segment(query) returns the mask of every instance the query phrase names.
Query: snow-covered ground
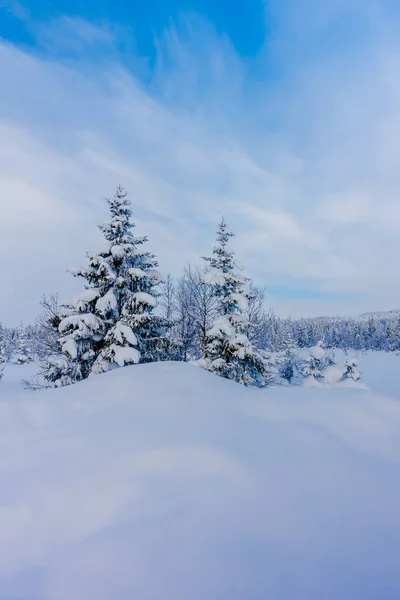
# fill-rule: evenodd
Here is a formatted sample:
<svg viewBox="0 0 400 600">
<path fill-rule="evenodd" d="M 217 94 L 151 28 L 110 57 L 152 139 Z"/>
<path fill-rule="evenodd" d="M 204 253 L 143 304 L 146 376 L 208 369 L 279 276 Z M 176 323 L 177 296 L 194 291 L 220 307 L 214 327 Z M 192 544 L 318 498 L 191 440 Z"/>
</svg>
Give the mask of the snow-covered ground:
<svg viewBox="0 0 400 600">
<path fill-rule="evenodd" d="M 362 373 L 362 377 L 366 384 L 374 391 L 386 394 L 400 401 L 400 356 L 394 353 L 380 352 L 368 352 L 359 356 L 360 369 Z"/>
<path fill-rule="evenodd" d="M 400 596 L 400 356 L 373 353 L 360 357 L 360 370 L 371 391 L 352 389 L 271 388 L 263 391 L 248 389 L 185 363 L 163 363 L 133 366 L 97 376 L 68 388 L 33 393 L 20 389 L 16 381 L 34 367 L 7 367 L 0 388 L 0 600 L 211 600 L 398 600 Z"/>
</svg>

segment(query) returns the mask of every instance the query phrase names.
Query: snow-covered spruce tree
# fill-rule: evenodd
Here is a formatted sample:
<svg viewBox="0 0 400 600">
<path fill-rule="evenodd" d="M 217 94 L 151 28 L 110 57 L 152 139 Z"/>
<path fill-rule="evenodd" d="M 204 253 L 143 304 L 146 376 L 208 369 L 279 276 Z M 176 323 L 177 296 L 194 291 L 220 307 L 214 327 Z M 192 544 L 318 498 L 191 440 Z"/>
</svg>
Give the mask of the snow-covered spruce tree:
<svg viewBox="0 0 400 600">
<path fill-rule="evenodd" d="M 5 343 L 5 332 L 3 327 L 1 323 L 0 324 L 0 381 L 2 378 L 5 364 L 6 360 Z"/>
<path fill-rule="evenodd" d="M 319 382 L 324 379 L 324 372 L 328 367 L 332 367 L 336 364 L 333 351 L 327 353 L 323 346 L 323 341 L 321 340 L 317 342 L 316 346 L 312 347 L 302 369 L 302 373 L 305 379 L 303 383 L 306 385 L 312 385 L 316 382 Z"/>
<path fill-rule="evenodd" d="M 218 227 L 216 243 L 212 257 L 203 257 L 208 264 L 210 268 L 205 277 L 205 283 L 212 286 L 218 302 L 218 308 L 217 315 L 206 335 L 206 353 L 200 364 L 210 371 L 229 379 L 246 384 L 264 385 L 267 374 L 263 360 L 260 354 L 251 344 L 246 333 L 250 325 L 242 313 L 248 308 L 248 303 L 251 295 L 246 286 L 249 279 L 236 272 L 244 267 L 234 258 L 234 251 L 227 245 L 233 234 L 227 230 L 226 222 L 223 218 Z"/>
<path fill-rule="evenodd" d="M 28 363 L 32 361 L 31 351 L 29 347 L 28 341 L 25 329 L 21 323 L 18 328 L 16 333 L 15 354 L 14 352 L 13 363 L 16 365 L 20 365 Z"/>
<path fill-rule="evenodd" d="M 166 320 L 153 313 L 153 309 L 157 306 L 157 286 L 161 280 L 154 255 L 144 250 L 143 245 L 147 242 L 147 237 L 135 237 L 132 232 L 134 225 L 131 221 L 130 201 L 122 187 L 118 187 L 113 198 L 107 200 L 111 214 L 111 222 L 99 226 L 107 242 L 105 249 L 98 253 L 87 253 L 89 263 L 87 267 L 70 270 L 72 274 L 85 280 L 85 291 L 67 307 L 70 313 L 60 321 L 59 328 L 61 350 L 66 362 L 67 378 L 85 379 L 90 373 L 99 373 L 121 366 L 161 359 L 164 347 Z M 62 364 L 58 361 L 61 381 L 64 372 Z"/>
<path fill-rule="evenodd" d="M 308 343 L 306 328 L 306 325 L 303 319 L 302 319 L 297 322 L 297 345 L 301 348 L 307 347 Z"/>
<path fill-rule="evenodd" d="M 289 384 L 291 384 L 298 371 L 298 366 L 299 360 L 295 348 L 291 332 L 291 321 L 287 324 L 289 325 L 283 342 L 284 351 L 282 356 L 278 359 L 278 373 L 281 378 Z"/>
</svg>

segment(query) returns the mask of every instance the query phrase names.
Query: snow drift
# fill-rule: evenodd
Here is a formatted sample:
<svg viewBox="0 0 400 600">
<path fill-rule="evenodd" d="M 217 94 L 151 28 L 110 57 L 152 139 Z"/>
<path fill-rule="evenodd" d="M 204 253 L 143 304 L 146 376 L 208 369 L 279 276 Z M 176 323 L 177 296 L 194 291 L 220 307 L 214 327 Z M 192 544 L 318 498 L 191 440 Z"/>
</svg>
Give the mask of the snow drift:
<svg viewBox="0 0 400 600">
<path fill-rule="evenodd" d="M 389 398 L 354 389 L 249 389 L 184 363 L 159 363 L 118 369 L 66 388 L 32 394 L 11 392 L 7 385 L 0 390 L 0 598 L 31 600 L 151 600 L 234 600 L 365 599 L 398 600 L 400 588 L 400 404 Z"/>
</svg>

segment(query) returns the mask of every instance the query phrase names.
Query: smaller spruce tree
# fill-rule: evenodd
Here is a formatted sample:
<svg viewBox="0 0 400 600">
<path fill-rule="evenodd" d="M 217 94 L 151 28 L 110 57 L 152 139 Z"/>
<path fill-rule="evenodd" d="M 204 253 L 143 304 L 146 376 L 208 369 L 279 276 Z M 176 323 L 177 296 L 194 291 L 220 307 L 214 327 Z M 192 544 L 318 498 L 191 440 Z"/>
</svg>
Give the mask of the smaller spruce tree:
<svg viewBox="0 0 400 600">
<path fill-rule="evenodd" d="M 246 286 L 249 279 L 239 274 L 236 270 L 242 270 L 242 266 L 235 258 L 235 254 L 228 244 L 233 234 L 227 230 L 226 222 L 223 218 L 218 227 L 216 244 L 211 257 L 203 257 L 211 269 L 205 275 L 205 283 L 212 286 L 218 302 L 218 313 L 206 335 L 206 354 L 201 364 L 211 371 L 225 378 L 231 379 L 246 385 L 252 384 L 261 385 L 265 384 L 266 369 L 260 353 L 252 346 L 246 333 L 250 324 L 244 317 L 243 312 L 247 310 L 251 295 Z"/>
<path fill-rule="evenodd" d="M 5 332 L 3 327 L 1 323 L 0 324 L 0 380 L 2 379 L 3 375 L 4 367 L 6 362 L 5 341 Z"/>
<path fill-rule="evenodd" d="M 295 349 L 290 328 L 288 328 L 283 342 L 284 350 L 283 356 L 279 358 L 278 367 L 278 372 L 280 377 L 285 381 L 290 384 L 291 384 L 296 374 L 298 367 L 298 358 Z M 289 322 L 290 327 L 292 322 Z"/>
<path fill-rule="evenodd" d="M 327 366 L 326 361 L 326 353 L 323 347 L 323 342 L 319 341 L 316 345 L 310 349 L 309 355 L 306 360 L 305 366 L 303 372 L 306 378 L 311 378 L 317 381 L 323 380 L 323 375 L 322 370 Z"/>
<path fill-rule="evenodd" d="M 31 353 L 28 342 L 26 331 L 21 322 L 18 328 L 16 334 L 15 352 L 13 362 L 16 365 L 20 365 L 28 363 L 32 361 Z"/>
</svg>

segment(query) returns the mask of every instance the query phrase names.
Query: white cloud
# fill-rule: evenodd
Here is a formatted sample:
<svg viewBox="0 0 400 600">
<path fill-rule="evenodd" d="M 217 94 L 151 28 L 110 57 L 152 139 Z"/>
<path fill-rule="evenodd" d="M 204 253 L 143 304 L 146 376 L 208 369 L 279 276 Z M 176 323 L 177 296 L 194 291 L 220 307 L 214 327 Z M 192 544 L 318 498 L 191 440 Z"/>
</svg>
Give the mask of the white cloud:
<svg viewBox="0 0 400 600">
<path fill-rule="evenodd" d="M 101 44 L 111 45 L 113 41 L 113 37 L 111 27 L 107 26 L 101 26 L 92 24 L 80 18 L 74 18 L 65 16 L 52 20 L 47 23 L 42 23 L 36 27 L 36 36 L 40 45 L 48 49 L 66 49 L 80 52 L 84 50 L 89 46 Z"/>
<path fill-rule="evenodd" d="M 211 250 L 216 222 L 223 213 L 237 235 L 236 245 L 246 265 L 259 283 L 299 287 L 307 285 L 320 291 L 364 295 L 359 310 L 397 306 L 400 284 L 393 274 L 395 257 L 400 255 L 399 151 L 400 127 L 400 79 L 396 66 L 400 48 L 391 41 L 387 46 L 381 39 L 383 16 L 368 46 L 369 61 L 361 60 L 365 46 L 355 47 L 352 57 L 338 53 L 305 62 L 298 73 L 284 43 L 292 26 L 278 18 L 275 37 L 248 72 L 227 40 L 218 38 L 209 28 L 190 21 L 182 36 L 170 31 L 158 42 L 159 58 L 152 86 L 148 90 L 117 61 L 92 63 L 81 49 L 94 44 L 112 45 L 113 32 L 81 21 L 61 20 L 46 31 L 46 39 L 55 45 L 60 27 L 69 34 L 59 39 L 80 57 L 65 64 L 51 53 L 31 55 L 8 44 L 0 43 L 0 77 L 7 83 L 0 98 L 0 202 L 1 206 L 0 239 L 2 289 L 9 290 L 0 296 L 0 318 L 10 322 L 33 318 L 41 292 L 59 290 L 64 297 L 75 294 L 76 284 L 63 274 L 67 266 L 84 262 L 84 253 L 102 242 L 95 226 L 107 216 L 103 200 L 121 182 L 130 192 L 139 231 L 149 235 L 151 247 L 159 255 L 162 270 L 178 274 L 184 263 Z M 268 60 L 281 64 L 285 78 L 268 77 Z M 302 302 L 284 300 L 288 311 L 297 314 L 306 311 Z M 334 18 L 329 12 L 314 25 L 318 35 Z M 316 312 L 332 312 L 333 307 L 323 300 L 314 300 Z M 339 309 L 355 311 L 352 298 Z M 300 40 L 304 31 L 296 30 Z"/>
<path fill-rule="evenodd" d="M 319 212 L 321 218 L 341 224 L 361 224 L 368 221 L 371 217 L 373 213 L 373 208 L 369 197 L 365 194 L 354 192 L 344 192 L 340 193 L 332 193 L 325 198 L 325 203 L 320 205 Z"/>
</svg>

